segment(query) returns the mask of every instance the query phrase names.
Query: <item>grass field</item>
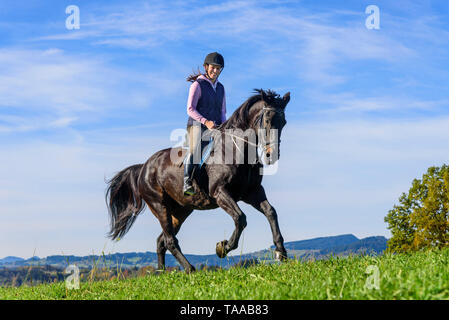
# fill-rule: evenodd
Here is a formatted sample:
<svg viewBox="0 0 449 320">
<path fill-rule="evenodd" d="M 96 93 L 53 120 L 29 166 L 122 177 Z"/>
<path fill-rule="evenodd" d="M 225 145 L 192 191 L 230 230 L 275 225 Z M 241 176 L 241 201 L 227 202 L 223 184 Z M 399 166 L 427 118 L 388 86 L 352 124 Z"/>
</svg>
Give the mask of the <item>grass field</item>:
<svg viewBox="0 0 449 320">
<path fill-rule="evenodd" d="M 304 262 L 292 261 L 281 264 L 258 265 L 247 268 L 232 268 L 228 270 L 210 271 L 199 271 L 190 275 L 183 272 L 173 272 L 128 279 L 104 281 L 82 282 L 79 290 L 67 290 L 64 282 L 32 287 L 0 288 L 0 299 L 255 299 L 426 299 L 449 299 L 449 249 L 375 257 L 363 256 Z"/>
</svg>

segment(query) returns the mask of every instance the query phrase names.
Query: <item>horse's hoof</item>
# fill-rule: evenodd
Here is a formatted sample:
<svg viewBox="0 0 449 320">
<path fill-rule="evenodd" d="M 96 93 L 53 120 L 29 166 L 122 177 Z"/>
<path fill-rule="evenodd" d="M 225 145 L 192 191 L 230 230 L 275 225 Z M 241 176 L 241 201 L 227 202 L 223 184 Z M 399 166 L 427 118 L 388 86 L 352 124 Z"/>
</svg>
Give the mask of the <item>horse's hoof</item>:
<svg viewBox="0 0 449 320">
<path fill-rule="evenodd" d="M 283 253 L 279 251 L 275 250 L 275 260 L 278 261 L 286 261 L 287 259 L 287 254 L 285 253 Z"/>
<path fill-rule="evenodd" d="M 223 258 L 226 257 L 227 253 L 226 248 L 227 242 L 228 244 L 227 240 L 223 240 L 223 241 L 217 243 L 216 246 L 216 253 L 219 258 Z"/>
<path fill-rule="evenodd" d="M 191 266 L 187 268 L 186 267 L 185 272 L 188 274 L 192 273 L 196 271 L 195 267 Z"/>
</svg>

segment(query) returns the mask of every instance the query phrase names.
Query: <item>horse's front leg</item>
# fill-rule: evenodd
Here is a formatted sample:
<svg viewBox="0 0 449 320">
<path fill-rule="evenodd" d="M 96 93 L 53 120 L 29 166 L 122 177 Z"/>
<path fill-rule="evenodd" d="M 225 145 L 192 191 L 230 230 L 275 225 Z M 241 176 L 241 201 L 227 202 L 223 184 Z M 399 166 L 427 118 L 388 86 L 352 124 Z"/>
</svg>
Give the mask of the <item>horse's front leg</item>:
<svg viewBox="0 0 449 320">
<path fill-rule="evenodd" d="M 280 231 L 276 210 L 271 205 L 268 201 L 265 192 L 264 188 L 261 186 L 253 192 L 247 197 L 241 200 L 251 205 L 256 209 L 261 212 L 265 215 L 270 225 L 272 233 L 273 239 L 274 244 L 276 248 L 275 254 L 277 260 L 287 260 L 287 254 L 286 250 L 284 246 L 284 241 Z"/>
<path fill-rule="evenodd" d="M 219 206 L 223 209 L 233 218 L 235 225 L 235 229 L 230 239 L 219 242 L 216 246 L 216 253 L 220 258 L 224 258 L 228 252 L 237 248 L 239 239 L 243 230 L 247 224 L 245 215 L 234 200 L 223 186 L 216 191 L 215 196 L 216 201 Z"/>
</svg>

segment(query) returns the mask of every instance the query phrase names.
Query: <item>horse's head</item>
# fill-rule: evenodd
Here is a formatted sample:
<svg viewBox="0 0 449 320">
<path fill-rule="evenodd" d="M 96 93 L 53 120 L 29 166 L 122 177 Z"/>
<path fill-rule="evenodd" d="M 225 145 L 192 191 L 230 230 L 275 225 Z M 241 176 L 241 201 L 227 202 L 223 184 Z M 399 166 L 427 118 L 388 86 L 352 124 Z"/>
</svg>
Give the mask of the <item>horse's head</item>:
<svg viewBox="0 0 449 320">
<path fill-rule="evenodd" d="M 282 130 L 286 123 L 285 114 L 285 109 L 290 99 L 290 92 L 286 93 L 281 99 L 280 95 L 271 90 L 265 91 L 261 89 L 256 89 L 256 94 L 247 99 L 240 107 L 236 109 L 229 119 L 220 126 L 220 130 L 234 129 L 239 129 L 244 131 L 251 129 L 252 133 L 250 136 L 255 133 L 258 146 L 263 148 L 263 159 L 265 164 L 274 164 L 279 158 L 279 147 L 281 134 Z"/>
<path fill-rule="evenodd" d="M 281 133 L 283 128 L 287 122 L 285 118 L 285 109 L 290 99 L 290 92 L 286 93 L 282 98 L 274 92 L 269 90 L 266 92 L 263 90 L 256 90 L 260 93 L 261 98 L 255 119 L 254 127 L 258 132 L 259 143 L 263 150 L 263 159 L 266 164 L 273 164 L 280 158 L 280 149 Z"/>
</svg>

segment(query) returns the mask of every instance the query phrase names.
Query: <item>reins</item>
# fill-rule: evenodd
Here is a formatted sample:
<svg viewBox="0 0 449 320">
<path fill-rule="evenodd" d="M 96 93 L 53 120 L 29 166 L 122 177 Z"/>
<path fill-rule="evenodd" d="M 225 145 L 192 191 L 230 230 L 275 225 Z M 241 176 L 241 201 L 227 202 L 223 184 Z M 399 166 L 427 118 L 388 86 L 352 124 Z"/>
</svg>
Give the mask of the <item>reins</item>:
<svg viewBox="0 0 449 320">
<path fill-rule="evenodd" d="M 246 143 L 253 146 L 257 149 L 261 143 L 254 143 L 250 141 L 231 133 L 224 131 L 224 130 L 212 128 L 213 129 L 209 129 L 210 131 L 221 134 L 224 134 L 231 137 L 234 144 L 241 154 L 242 152 L 238 146 L 234 138 L 241 140 Z M 262 130 L 262 124 L 264 112 L 269 110 L 280 114 L 284 114 L 284 111 L 272 107 L 268 107 L 264 106 L 257 121 L 259 124 L 259 129 Z M 262 146 L 263 150 L 262 152 L 266 152 L 267 149 L 273 146 L 273 147 L 279 144 L 279 142 L 273 142 L 269 143 L 266 143 L 266 144 Z M 258 155 L 257 161 L 260 162 L 259 159 L 259 155 L 256 151 L 257 157 Z"/>
</svg>

